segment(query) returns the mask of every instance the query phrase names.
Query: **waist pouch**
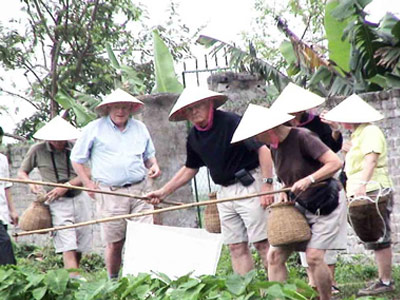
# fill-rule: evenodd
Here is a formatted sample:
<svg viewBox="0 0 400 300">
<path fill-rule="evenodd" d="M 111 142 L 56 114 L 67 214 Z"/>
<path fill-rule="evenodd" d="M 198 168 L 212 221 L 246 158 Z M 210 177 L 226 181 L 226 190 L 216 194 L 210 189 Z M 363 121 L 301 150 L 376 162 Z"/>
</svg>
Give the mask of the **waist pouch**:
<svg viewBox="0 0 400 300">
<path fill-rule="evenodd" d="M 299 197 L 295 200 L 303 207 L 314 214 L 321 215 L 328 215 L 334 210 L 338 207 L 339 201 L 339 195 L 340 187 L 337 179 L 329 178 L 324 185 L 314 188 L 308 194 L 306 198 Z"/>
</svg>

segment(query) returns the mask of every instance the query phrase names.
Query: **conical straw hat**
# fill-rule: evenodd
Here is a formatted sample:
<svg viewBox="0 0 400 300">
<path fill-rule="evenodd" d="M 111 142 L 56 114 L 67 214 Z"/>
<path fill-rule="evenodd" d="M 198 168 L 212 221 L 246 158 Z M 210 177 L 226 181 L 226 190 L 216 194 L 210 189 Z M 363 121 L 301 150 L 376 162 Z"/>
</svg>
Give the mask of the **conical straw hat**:
<svg viewBox="0 0 400 300">
<path fill-rule="evenodd" d="M 144 104 L 144 103 L 134 97 L 130 94 L 118 88 L 110 94 L 106 96 L 104 100 L 95 108 L 95 110 L 99 115 L 103 116 L 107 114 L 107 106 L 111 104 L 122 103 L 129 103 L 133 105 L 132 114 L 136 114 L 141 112 L 143 110 Z"/>
<path fill-rule="evenodd" d="M 384 116 L 361 98 L 358 95 L 354 94 L 352 96 L 348 97 L 327 113 L 325 114 L 324 118 L 330 121 L 344 123 L 366 123 L 380 120 L 384 118 Z"/>
<path fill-rule="evenodd" d="M 232 143 L 238 142 L 257 135 L 264 132 L 269 130 L 277 126 L 281 125 L 294 118 L 294 116 L 288 114 L 283 112 L 270 109 L 261 106 L 250 104 L 249 105 L 242 118 L 236 130 L 233 135 L 231 142 Z"/>
<path fill-rule="evenodd" d="M 186 108 L 195 103 L 202 101 L 213 99 L 214 101 L 214 108 L 218 107 L 225 103 L 227 99 L 227 96 L 210 90 L 198 87 L 186 87 L 183 91 L 177 100 L 172 109 L 169 116 L 169 121 L 178 121 L 187 120 L 183 112 Z"/>
<path fill-rule="evenodd" d="M 305 111 L 318 106 L 325 102 L 325 98 L 319 96 L 311 92 L 292 83 L 289 83 L 281 93 L 278 98 L 274 101 L 270 108 L 275 110 L 280 111 L 291 114 L 298 112 Z"/>
<path fill-rule="evenodd" d="M 64 141 L 77 139 L 80 135 L 80 131 L 77 129 L 67 121 L 60 117 L 61 116 L 57 116 L 54 118 L 36 132 L 33 137 L 40 140 L 55 141 Z"/>
</svg>

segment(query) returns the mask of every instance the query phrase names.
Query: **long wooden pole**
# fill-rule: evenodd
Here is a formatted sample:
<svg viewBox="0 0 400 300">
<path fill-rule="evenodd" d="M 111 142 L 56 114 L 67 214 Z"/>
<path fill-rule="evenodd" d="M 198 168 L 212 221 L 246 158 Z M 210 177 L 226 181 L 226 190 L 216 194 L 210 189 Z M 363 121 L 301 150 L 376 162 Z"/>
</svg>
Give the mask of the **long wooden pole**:
<svg viewBox="0 0 400 300">
<path fill-rule="evenodd" d="M 137 213 L 121 215 L 117 216 L 94 220 L 79 223 L 68 225 L 49 228 L 15 233 L 12 235 L 15 237 L 34 234 L 41 234 L 60 230 L 73 228 L 90 225 L 107 222 L 130 218 L 138 217 L 143 216 L 154 214 L 159 214 L 165 212 L 183 209 L 194 207 L 233 201 L 241 200 L 250 198 L 257 197 L 264 195 L 269 195 L 277 193 L 286 192 L 290 191 L 292 189 L 289 187 L 278 190 L 258 193 L 250 194 L 243 196 L 228 198 L 223 198 L 215 200 L 209 200 L 198 202 L 191 203 L 154 210 Z"/>
<path fill-rule="evenodd" d="M 91 189 L 79 186 L 70 185 L 66 184 L 56 183 L 40 181 L 28 180 L 12 178 L 6 178 L 0 177 L 0 181 L 3 181 L 15 183 L 30 184 L 34 184 L 48 186 L 59 187 L 63 188 L 80 190 L 90 192 L 113 195 L 132 198 L 143 200 L 150 200 L 148 197 L 125 193 L 96 189 Z M 179 202 L 163 201 L 163 203 L 173 205 L 181 205 L 184 203 Z"/>
</svg>

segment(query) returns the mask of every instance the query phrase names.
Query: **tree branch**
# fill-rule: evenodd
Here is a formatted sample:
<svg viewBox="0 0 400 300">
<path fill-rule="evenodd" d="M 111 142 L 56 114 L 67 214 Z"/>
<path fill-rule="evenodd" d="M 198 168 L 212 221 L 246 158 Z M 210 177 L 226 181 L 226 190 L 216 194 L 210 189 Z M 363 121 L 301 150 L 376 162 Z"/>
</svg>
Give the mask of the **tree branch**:
<svg viewBox="0 0 400 300">
<path fill-rule="evenodd" d="M 52 34 L 50 30 L 47 25 L 46 20 L 43 15 L 41 11 L 38 3 L 37 0 L 33 0 L 34 3 L 38 14 L 42 23 L 45 28 L 46 31 L 49 37 L 52 41 L 54 43 L 56 43 L 57 42 L 55 38 Z M 45 5 L 45 7 L 47 11 L 47 7 Z M 50 16 L 52 16 L 51 13 Z"/>
<path fill-rule="evenodd" d="M 27 140 L 26 138 L 16 135 L 7 133 L 4 133 L 4 136 L 10 137 L 16 139 L 20 141 L 24 141 L 23 142 Z"/>
<path fill-rule="evenodd" d="M 13 96 L 18 97 L 26 101 L 30 104 L 36 109 L 39 110 L 39 106 L 38 106 L 33 102 L 29 99 L 25 97 L 15 93 L 5 90 L 2 88 L 0 88 L 1 91 L 9 95 Z"/>
<path fill-rule="evenodd" d="M 77 61 L 76 74 L 78 78 L 80 76 L 78 76 L 81 70 L 83 61 L 88 50 L 91 44 L 92 39 L 91 38 L 90 32 L 94 22 L 95 21 L 98 8 L 99 0 L 96 0 L 94 4 L 94 8 L 92 12 L 90 21 L 86 27 L 86 31 L 88 36 L 87 41 L 85 47 L 79 56 Z M 87 10 L 87 8 L 90 4 L 90 1 L 86 6 L 85 10 Z"/>
</svg>

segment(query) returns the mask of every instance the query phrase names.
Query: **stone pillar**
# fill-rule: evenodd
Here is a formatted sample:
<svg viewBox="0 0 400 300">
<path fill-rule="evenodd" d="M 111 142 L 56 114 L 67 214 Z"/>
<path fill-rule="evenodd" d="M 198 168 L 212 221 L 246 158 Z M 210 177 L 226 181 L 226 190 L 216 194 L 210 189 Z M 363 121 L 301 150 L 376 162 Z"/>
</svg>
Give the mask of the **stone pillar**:
<svg viewBox="0 0 400 300">
<path fill-rule="evenodd" d="M 156 150 L 156 156 L 162 172 L 161 177 L 153 181 L 153 188 L 157 189 L 161 187 L 174 176 L 177 171 L 184 165 L 186 158 L 186 140 L 188 129 L 186 122 L 172 122 L 168 121 L 168 116 L 172 107 L 179 95 L 167 93 L 161 93 L 157 94 L 136 97 L 145 103 L 145 108 L 141 114 L 136 117 L 145 123 L 152 137 Z M 165 225 L 185 227 L 197 227 L 198 223 L 196 209 L 192 208 L 180 210 L 170 212 L 162 213 L 161 218 L 157 217 L 156 221 Z M 179 189 L 167 199 L 171 201 L 187 203 L 194 201 L 190 183 Z M 166 207 L 166 204 L 160 206 Z"/>
</svg>

